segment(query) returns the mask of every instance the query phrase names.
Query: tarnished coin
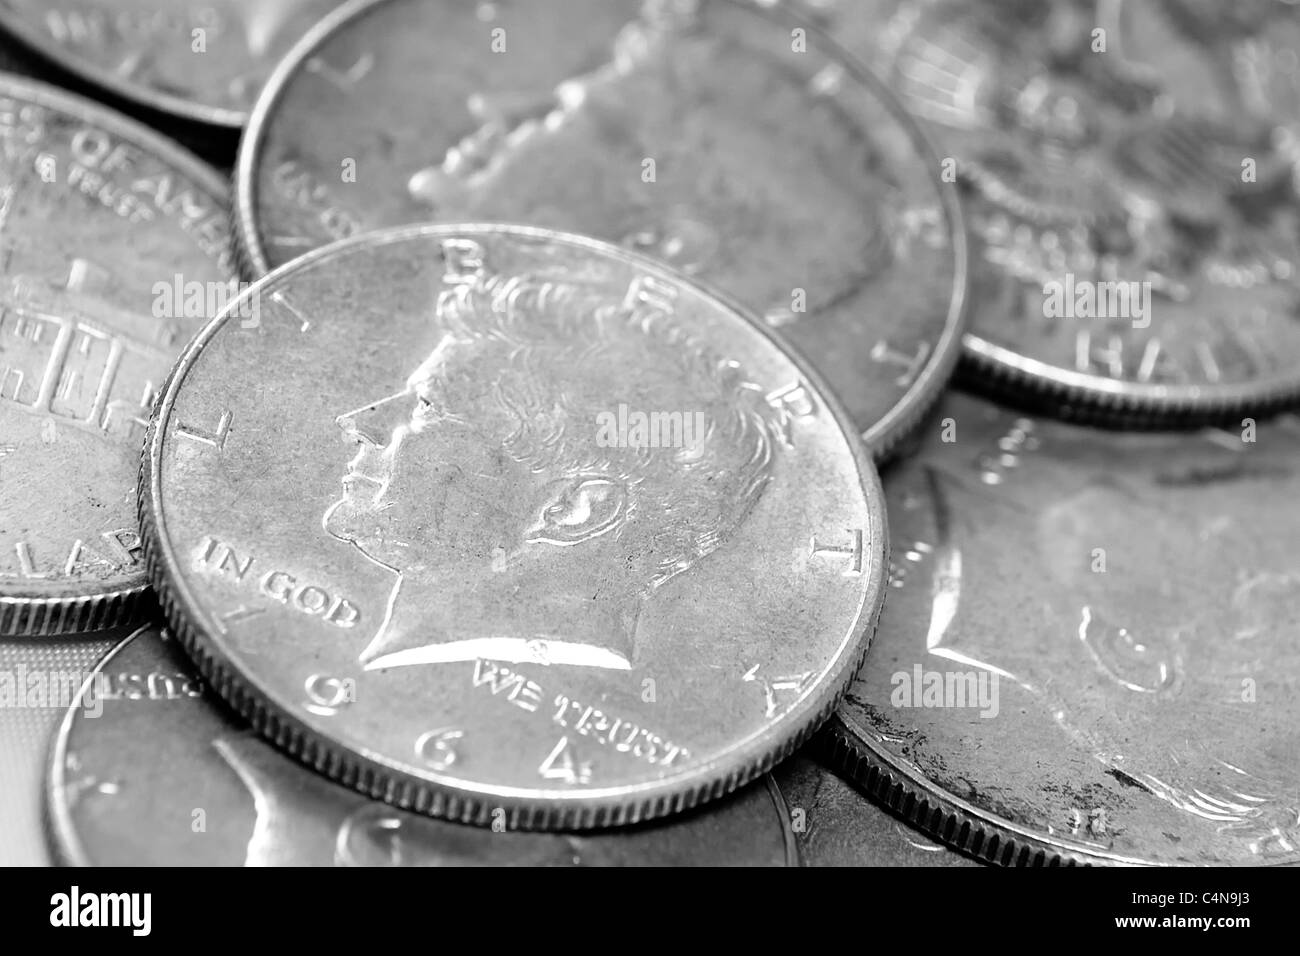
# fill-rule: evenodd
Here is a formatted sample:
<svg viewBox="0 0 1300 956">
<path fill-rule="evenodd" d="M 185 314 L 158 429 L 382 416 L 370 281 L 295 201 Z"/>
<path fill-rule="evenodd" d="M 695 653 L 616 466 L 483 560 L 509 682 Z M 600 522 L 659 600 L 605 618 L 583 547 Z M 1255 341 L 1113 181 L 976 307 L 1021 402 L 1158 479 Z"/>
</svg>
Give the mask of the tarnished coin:
<svg viewBox="0 0 1300 956">
<path fill-rule="evenodd" d="M 871 57 L 937 142 L 943 162 L 963 188 L 972 236 L 971 325 L 964 347 L 985 385 L 1002 392 L 1049 400 L 1079 416 L 1149 424 L 1178 420 L 1227 420 L 1293 401 L 1300 393 L 1300 214 L 1292 168 L 1299 151 L 1283 120 L 1295 114 L 1294 49 L 1276 24 L 1300 21 L 1291 4 L 1268 3 L 1280 15 L 1245 28 L 1256 5 L 1192 4 L 1171 0 L 1090 4 L 1022 0 L 917 2 L 886 0 L 832 4 L 821 0 L 844 43 Z"/>
<path fill-rule="evenodd" d="M 883 596 L 885 527 L 879 483 L 846 417 L 809 369 L 733 307 L 650 259 L 579 237 L 518 226 L 403 227 L 352 239 L 308 255 L 268 277 L 194 340 L 169 381 L 149 438 L 140 500 L 148 560 L 173 626 L 205 676 L 257 729 L 315 768 L 395 805 L 487 825 L 499 811 L 511 829 L 584 828 L 657 818 L 729 792 L 771 767 L 826 717 L 862 658 Z"/>
<path fill-rule="evenodd" d="M 0 450 L 0 636 L 31 636 L 111 627 L 137 618 L 146 587 L 135 517 L 134 490 L 141 444 L 154 394 L 184 344 L 234 291 L 224 184 L 208 167 L 156 134 L 98 106 L 26 79 L 0 78 Z"/>
<path fill-rule="evenodd" d="M 141 104 L 193 120 L 231 127 L 243 127 L 260 88 L 277 61 L 322 15 L 339 4 L 339 0 L 205 0 L 200 4 L 177 0 L 0 0 L 0 26 L 78 76 Z"/>
<path fill-rule="evenodd" d="M 42 781 L 45 776 L 49 742 L 61 718 L 104 653 L 126 634 L 71 635 L 62 639 L 16 640 L 0 642 L 0 768 L 4 768 L 0 793 L 0 866 L 48 866 L 49 858 L 42 833 Z"/>
<path fill-rule="evenodd" d="M 79 865 L 414 866 L 510 865 L 565 866 L 798 865 L 797 850 L 781 796 L 769 776 L 724 801 L 674 820 L 597 835 L 509 832 L 436 820 L 366 799 L 283 756 L 212 698 L 175 642 L 153 625 L 124 640 L 100 666 L 62 721 L 51 755 L 47 795 L 51 837 L 60 860 Z"/>
<path fill-rule="evenodd" d="M 975 861 L 933 841 L 874 804 L 848 784 L 813 760 L 796 755 L 772 772 L 789 813 L 790 828 L 797 838 L 803 866 L 921 866 L 978 866 Z"/>
<path fill-rule="evenodd" d="M 238 229 L 248 269 L 255 277 L 313 247 L 370 228 L 431 220 L 522 222 L 600 237 L 649 254 L 717 285 L 757 311 L 807 356 L 839 396 L 875 454 L 884 456 L 935 399 L 957 357 L 966 268 L 964 231 L 951 188 L 939 184 L 937 162 L 893 97 L 869 73 L 791 15 L 729 0 L 504 0 L 486 5 L 445 0 L 363 0 L 345 5 L 312 30 L 278 68 L 254 112 L 238 163 Z M 429 81 L 428 63 L 438 63 L 437 82 Z"/>
<path fill-rule="evenodd" d="M 886 478 L 895 557 L 888 606 L 866 661 L 831 726 L 841 761 L 858 783 L 922 827 L 978 857 L 1001 863 L 1272 864 L 1300 861 L 1300 649 L 1294 630 L 1300 615 L 1300 511 L 1300 423 L 1291 418 L 1229 432 L 1120 434 L 1019 417 L 974 399 L 954 397 L 943 404 L 923 451 Z"/>
</svg>

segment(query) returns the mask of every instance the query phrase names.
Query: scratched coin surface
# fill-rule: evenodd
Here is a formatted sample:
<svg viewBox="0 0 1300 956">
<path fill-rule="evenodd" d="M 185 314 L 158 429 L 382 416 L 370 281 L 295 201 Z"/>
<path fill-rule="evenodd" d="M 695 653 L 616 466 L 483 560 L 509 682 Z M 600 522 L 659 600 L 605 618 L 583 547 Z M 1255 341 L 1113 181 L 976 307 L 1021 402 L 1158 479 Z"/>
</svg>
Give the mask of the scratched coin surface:
<svg viewBox="0 0 1300 956">
<path fill-rule="evenodd" d="M 831 726 L 843 764 L 868 791 L 967 852 L 1000 863 L 1274 864 L 1300 861 L 1300 647 L 1294 638 L 1299 613 L 1300 425 L 1292 416 L 1248 430 L 1123 434 L 1016 416 L 977 399 L 946 398 L 919 455 L 886 476 L 894 561 L 888 605 L 866 661 Z"/>
<path fill-rule="evenodd" d="M 243 127 L 258 92 L 277 61 L 322 15 L 338 5 L 338 0 L 205 0 L 201 4 L 173 0 L 0 0 L 0 26 L 23 42 L 83 78 L 138 103 L 190 119 L 230 127 Z"/>
<path fill-rule="evenodd" d="M 51 755 L 46 796 L 52 841 L 59 860 L 78 865 L 291 866 L 569 866 L 798 865 L 798 852 L 780 794 L 768 776 L 725 800 L 676 819 L 596 835 L 511 832 L 436 820 L 363 797 L 290 760 L 257 735 L 206 690 L 182 650 L 158 626 L 147 626 L 118 645 L 64 716 Z"/>
<path fill-rule="evenodd" d="M 938 164 L 911 121 L 877 80 L 787 13 L 724 0 L 683 3 L 658 0 L 508 0 L 478 4 L 453 0 L 364 0 L 343 6 L 311 31 L 278 68 L 257 106 L 238 159 L 238 229 L 248 269 L 255 277 L 307 250 L 370 228 L 431 220 L 520 222 L 596 236 L 653 255 L 726 291 L 760 314 L 806 355 L 839 396 L 875 454 L 884 456 L 935 399 L 958 355 L 966 270 L 964 234 L 952 189 L 938 183 Z M 436 82 L 429 79 L 428 63 L 440 64 Z"/>
<path fill-rule="evenodd" d="M 1299 16 L 1293 3 L 1207 4 L 1160 0 L 1090 4 L 1025 0 L 911 2 L 905 0 L 817 0 L 843 44 L 874 63 L 931 135 L 963 192 L 972 236 L 971 323 L 964 350 L 986 384 L 998 390 L 1053 400 L 1078 414 L 1150 424 L 1172 419 L 1219 419 L 1280 405 L 1300 395 L 1300 209 L 1296 195 Z"/>
<path fill-rule="evenodd" d="M 111 627 L 137 616 L 146 587 L 133 501 L 140 450 L 154 393 L 185 343 L 202 326 L 210 291 L 226 292 L 233 273 L 223 182 L 205 165 L 159 136 L 108 110 L 32 81 L 4 77 L 0 82 L 0 170 L 0 552 L 0 636 L 34 636 Z"/>
<path fill-rule="evenodd" d="M 876 475 L 846 417 L 808 368 L 741 312 L 653 260 L 596 241 L 523 226 L 409 226 L 360 237 L 308 255 L 249 290 L 259 319 L 238 319 L 244 299 L 191 343 L 169 382 L 148 440 L 141 507 L 147 553 L 173 625 L 211 684 L 261 731 L 319 770 L 400 806 L 486 825 L 500 810 L 511 829 L 588 828 L 662 816 L 729 792 L 767 769 L 822 721 L 861 660 L 883 596 L 885 519 Z"/>
</svg>

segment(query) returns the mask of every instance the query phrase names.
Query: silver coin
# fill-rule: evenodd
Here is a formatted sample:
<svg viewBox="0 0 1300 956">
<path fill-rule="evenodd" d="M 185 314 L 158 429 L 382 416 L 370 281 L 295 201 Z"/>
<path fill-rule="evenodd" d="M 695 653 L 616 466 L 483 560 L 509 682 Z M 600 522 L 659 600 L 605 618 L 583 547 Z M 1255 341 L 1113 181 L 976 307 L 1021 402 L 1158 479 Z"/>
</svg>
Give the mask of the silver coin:
<svg viewBox="0 0 1300 956">
<path fill-rule="evenodd" d="M 86 631 L 128 623 L 140 614 L 146 586 L 134 509 L 134 487 L 143 436 L 155 392 L 186 340 L 216 311 L 214 302 L 234 295 L 224 185 L 212 170 L 162 137 L 104 108 L 30 80 L 0 78 L 0 422 L 0 638 Z"/>
<path fill-rule="evenodd" d="M 1193 865 L 1300 863 L 1300 727 L 1299 557 L 1300 423 L 1290 417 L 1228 431 L 1124 434 L 1020 416 L 955 394 L 946 398 L 921 450 L 886 478 L 894 553 L 889 602 L 870 652 L 829 730 L 844 770 L 867 792 L 933 835 L 989 862 Z"/>
<path fill-rule="evenodd" d="M 792 830 L 798 842 L 802 866 L 896 866 L 923 867 L 978 866 L 975 861 L 935 842 L 870 801 L 839 777 L 808 757 L 796 755 L 772 772 L 786 805 Z"/>
<path fill-rule="evenodd" d="M 843 42 L 871 59 L 928 131 L 962 189 L 972 236 L 971 318 L 964 355 L 985 389 L 1081 418 L 1145 425 L 1230 421 L 1296 403 L 1300 389 L 1300 202 L 1296 188 L 1295 69 L 1300 20 L 1292 3 L 1191 4 L 1178 0 L 1109 0 L 1099 4 L 1035 0 L 848 0 L 821 4 Z"/>
<path fill-rule="evenodd" d="M 0 0 L 0 26 L 66 69 L 120 96 L 184 118 L 230 127 L 243 127 L 258 92 L 276 62 L 319 17 L 339 4 L 336 0 L 65 0 Z"/>
<path fill-rule="evenodd" d="M 759 313 L 810 360 L 837 393 L 876 456 L 884 456 L 935 400 L 957 359 L 966 276 L 964 230 L 953 189 L 939 183 L 939 166 L 915 126 L 874 76 L 788 12 L 727 0 L 507 0 L 478 4 L 446 0 L 357 0 L 324 19 L 277 68 L 251 118 L 237 167 L 239 234 L 248 272 L 256 277 L 310 249 L 370 228 L 433 220 L 522 222 L 596 236 L 652 255 L 722 288 Z"/>
<path fill-rule="evenodd" d="M 150 625 L 123 640 L 101 664 L 63 718 L 50 757 L 47 796 L 52 839 L 59 860 L 78 865 L 139 866 L 443 866 L 488 865 L 575 866 L 797 866 L 798 854 L 781 795 L 769 776 L 715 806 L 672 820 L 598 835 L 512 832 L 440 821 L 372 801 L 309 770 L 278 752 L 211 696 L 187 658 L 166 631 Z"/>
<path fill-rule="evenodd" d="M 173 626 L 215 688 L 261 731 L 315 768 L 403 807 L 484 824 L 503 809 L 511 827 L 579 829 L 655 818 L 725 794 L 770 768 L 826 717 L 865 651 L 884 591 L 885 523 L 878 480 L 850 423 L 807 366 L 736 308 L 654 261 L 597 241 L 522 226 L 412 226 L 370 234 L 310 254 L 268 277 L 192 343 L 169 382 L 153 423 L 140 485 L 148 560 Z M 259 320 L 240 318 L 247 302 L 258 303 Z"/>
</svg>

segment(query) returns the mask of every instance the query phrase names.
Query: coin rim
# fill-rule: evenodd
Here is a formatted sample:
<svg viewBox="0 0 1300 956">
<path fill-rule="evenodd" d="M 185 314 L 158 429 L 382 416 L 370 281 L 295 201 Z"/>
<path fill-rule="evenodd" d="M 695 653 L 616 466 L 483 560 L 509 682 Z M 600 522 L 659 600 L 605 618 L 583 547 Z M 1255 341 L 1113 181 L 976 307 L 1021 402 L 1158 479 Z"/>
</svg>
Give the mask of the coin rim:
<svg viewBox="0 0 1300 956">
<path fill-rule="evenodd" d="M 952 285 L 941 333 L 929 342 L 932 352 L 918 375 L 877 420 L 862 428 L 855 425 L 878 465 L 888 460 L 939 399 L 963 354 L 963 340 L 969 313 L 969 233 L 957 191 L 939 180 L 937 147 L 873 70 L 808 17 L 806 12 L 787 7 L 778 19 L 770 8 L 743 0 L 708 0 L 714 3 L 728 3 L 782 28 L 791 22 L 810 32 L 829 55 L 828 62 L 837 62 L 886 110 L 905 133 L 919 161 L 932 172 L 928 178 L 943 212 L 953 269 Z M 375 8 L 401 0 L 349 0 L 326 15 L 300 37 L 271 72 L 253 106 L 244 135 L 240 139 L 233 173 L 232 228 L 240 270 L 245 278 L 258 279 L 272 269 L 261 234 L 257 212 L 258 176 L 275 112 L 290 83 L 322 45 Z"/>
<path fill-rule="evenodd" d="M 161 622 L 151 622 L 132 630 L 100 658 L 60 719 L 47 747 L 45 781 L 42 820 L 48 849 L 56 866 L 89 867 L 97 865 L 88 852 L 73 818 L 73 802 L 68 799 L 67 757 L 72 730 L 90 685 L 127 646 L 157 630 L 161 636 L 165 628 Z M 769 772 L 762 775 L 762 780 L 752 782 L 753 787 L 765 786 L 769 798 L 768 807 L 776 816 L 776 824 L 781 831 L 785 867 L 805 866 L 801 847 L 790 825 L 788 802 L 773 774 Z M 210 688 L 204 686 L 204 698 L 198 704 L 210 708 L 225 706 L 207 697 Z M 117 861 L 100 865 L 139 865 L 131 861 Z M 727 807 L 717 807 L 717 812 L 726 812 Z"/>
<path fill-rule="evenodd" d="M 149 613 L 148 576 L 144 566 L 133 576 L 141 583 L 104 589 L 80 588 L 69 594 L 55 596 L 0 584 L 0 639 L 56 636 L 61 634 L 99 631 L 138 622 Z M 183 147 L 136 120 L 99 103 L 40 81 L 0 72 L 0 94 L 70 117 L 87 126 L 106 131 L 148 154 L 208 192 L 220 211 L 228 210 L 230 195 L 226 181 L 210 166 Z M 226 242 L 232 252 L 235 244 L 228 228 Z"/>
<path fill-rule="evenodd" d="M 730 793 L 781 761 L 828 719 L 863 661 L 884 601 L 889 542 L 883 492 L 875 467 L 841 406 L 807 362 L 734 301 L 652 259 L 599 240 L 535 227 L 480 223 L 406 225 L 350 237 L 301 256 L 254 284 L 190 342 L 161 391 L 142 453 L 138 501 L 146 564 L 168 621 L 207 683 L 257 730 L 290 755 L 346 785 L 397 806 L 464 822 L 489 825 L 494 808 L 505 809 L 510 827 L 525 829 L 592 829 L 658 818 Z M 166 516 L 160 488 L 164 437 L 179 387 L 209 342 L 248 297 L 253 298 L 290 275 L 353 249 L 447 236 L 502 235 L 568 245 L 658 276 L 714 300 L 786 357 L 829 412 L 856 467 L 874 538 L 854 620 L 827 666 L 820 693 L 811 694 L 777 719 L 675 777 L 571 793 L 498 785 L 452 786 L 415 772 L 395 758 L 333 740 L 261 688 L 255 676 L 236 666 L 206 621 L 206 616 L 178 568 L 180 563 L 166 534 Z"/>
<path fill-rule="evenodd" d="M 213 106 L 164 92 L 144 83 L 125 80 L 111 70 L 97 65 L 91 60 L 60 44 L 31 25 L 19 11 L 0 5 L 0 27 L 31 52 L 82 80 L 139 105 L 176 117 L 220 128 L 239 130 L 247 121 L 250 111 Z"/>
<path fill-rule="evenodd" d="M 1068 369 L 997 344 L 969 330 L 962 339 L 962 361 L 975 375 L 976 388 L 1015 395 L 1017 388 L 1025 392 L 1015 396 L 1020 402 L 1049 401 L 1071 406 L 1070 419 L 1111 426 L 1136 425 L 1143 427 L 1184 426 L 1219 423 L 1229 416 L 1242 413 L 1265 414 L 1290 405 L 1300 398 L 1300 374 L 1290 376 L 1276 374 L 1249 382 L 1222 385 L 1137 383 Z M 977 303 L 971 307 L 972 318 L 978 307 Z"/>
<path fill-rule="evenodd" d="M 138 636 L 157 625 L 143 624 L 132 631 L 107 651 L 98 661 L 78 690 L 73 700 L 60 719 L 47 747 L 43 823 L 44 821 L 48 848 L 56 865 L 82 867 L 94 865 L 86 852 L 72 821 L 71 804 L 66 798 L 67 788 L 66 762 L 68 741 L 75 718 L 75 712 L 80 709 L 90 686 L 120 652 Z"/>
</svg>

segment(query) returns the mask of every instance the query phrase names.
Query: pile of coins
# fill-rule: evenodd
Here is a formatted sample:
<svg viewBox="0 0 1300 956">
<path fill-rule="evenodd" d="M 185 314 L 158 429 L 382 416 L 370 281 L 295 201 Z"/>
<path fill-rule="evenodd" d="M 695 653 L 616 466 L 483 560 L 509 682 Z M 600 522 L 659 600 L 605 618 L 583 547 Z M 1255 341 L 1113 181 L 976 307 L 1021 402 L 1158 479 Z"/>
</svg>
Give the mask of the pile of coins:
<svg viewBox="0 0 1300 956">
<path fill-rule="evenodd" d="M 38 781 L 19 774 L 0 800 L 37 805 L 45 820 L 0 841 L 16 863 L 37 839 L 53 861 L 78 864 L 541 865 L 855 865 L 1268 864 L 1300 862 L 1300 512 L 1300 426 L 1286 411 L 1300 400 L 1300 14 L 1282 0 L 452 0 L 217 0 L 193 9 L 160 0 L 0 0 L 0 26 L 48 79 L 1 75 L 0 296 L 0 714 L 49 740 Z"/>
</svg>

